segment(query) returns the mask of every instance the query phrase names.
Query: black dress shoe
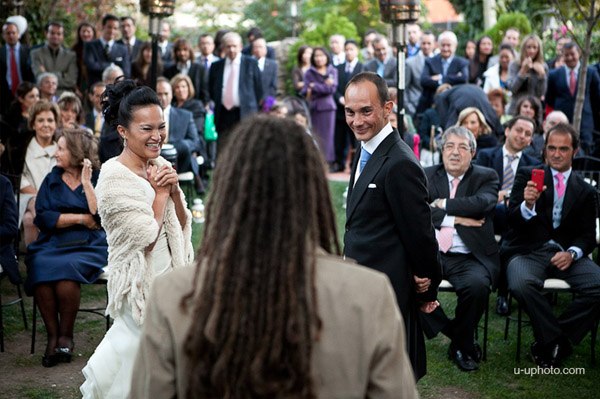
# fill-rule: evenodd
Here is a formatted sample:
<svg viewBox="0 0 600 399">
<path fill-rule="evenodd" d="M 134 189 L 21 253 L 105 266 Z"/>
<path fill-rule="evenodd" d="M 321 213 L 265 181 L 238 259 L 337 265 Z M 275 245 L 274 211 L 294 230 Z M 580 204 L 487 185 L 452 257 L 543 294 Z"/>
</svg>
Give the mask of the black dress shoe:
<svg viewBox="0 0 600 399">
<path fill-rule="evenodd" d="M 531 346 L 531 352 L 532 360 L 539 366 L 543 368 L 547 368 L 554 367 L 557 365 L 556 361 L 551 354 L 550 349 L 546 346 L 536 341 Z"/>
<path fill-rule="evenodd" d="M 454 349 L 451 344 L 449 348 L 448 353 L 449 358 L 463 371 L 474 371 L 478 369 L 478 363 L 474 360 L 465 352 L 459 349 Z"/>
<path fill-rule="evenodd" d="M 44 355 L 42 358 L 42 366 L 48 368 L 56 366 L 59 362 L 57 357 L 55 353 L 51 355 Z"/>
<path fill-rule="evenodd" d="M 66 363 L 70 363 L 72 359 L 72 349 L 67 347 L 58 347 L 60 348 L 55 349 L 55 353 L 54 357 L 56 358 L 57 362 Z"/>
<path fill-rule="evenodd" d="M 559 367 L 563 360 L 564 360 L 572 354 L 573 350 L 571 345 L 569 341 L 565 338 L 560 340 L 557 342 L 550 346 L 549 353 L 549 361 L 553 367 Z"/>
<path fill-rule="evenodd" d="M 507 298 L 503 296 L 498 296 L 497 298 L 496 309 L 496 313 L 499 315 L 503 316 L 507 316 L 509 313 L 509 309 L 508 305 Z"/>
<path fill-rule="evenodd" d="M 471 351 L 470 355 L 475 362 L 480 363 L 482 360 L 482 349 L 478 342 L 474 342 L 473 347 Z"/>
</svg>

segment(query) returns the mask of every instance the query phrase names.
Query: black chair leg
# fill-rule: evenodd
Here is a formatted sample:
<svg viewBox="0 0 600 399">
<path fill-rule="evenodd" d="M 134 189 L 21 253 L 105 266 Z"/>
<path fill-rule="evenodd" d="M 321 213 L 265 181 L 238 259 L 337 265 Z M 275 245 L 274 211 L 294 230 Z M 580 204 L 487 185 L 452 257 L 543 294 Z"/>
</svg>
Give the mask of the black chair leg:
<svg viewBox="0 0 600 399">
<path fill-rule="evenodd" d="M 596 348 L 596 342 L 598 330 L 600 322 L 600 319 L 598 319 L 593 326 L 591 332 L 591 364 L 595 366 L 596 362 L 596 352 L 595 354 Z"/>
<path fill-rule="evenodd" d="M 18 296 L 20 299 L 20 308 L 25 330 L 29 329 L 28 328 L 27 319 L 25 311 L 24 300 L 22 295 L 20 283 L 16 285 L 17 289 Z"/>
<path fill-rule="evenodd" d="M 31 348 L 30 353 L 33 354 L 35 353 L 36 329 L 37 331 L 37 304 L 34 296 L 33 302 L 32 321 L 32 329 Z"/>
<path fill-rule="evenodd" d="M 510 294 L 510 292 L 507 296 L 507 300 L 509 313 L 506 317 L 505 323 L 504 334 L 504 340 L 506 341 L 508 338 L 508 334 L 509 326 L 512 316 L 511 317 L 512 305 L 512 298 Z"/>
<path fill-rule="evenodd" d="M 4 334 L 3 315 L 3 310 L 1 294 L 0 295 L 0 352 L 4 352 Z"/>
<path fill-rule="evenodd" d="M 521 304 L 517 304 L 518 309 L 517 324 L 517 340 L 516 361 L 520 363 L 521 345 L 522 323 L 522 309 L 520 305 Z"/>
<path fill-rule="evenodd" d="M 483 335 L 484 333 L 483 342 L 483 351 L 482 358 L 485 362 L 487 359 L 487 353 L 488 333 L 489 311 L 489 294 L 486 300 L 486 305 L 484 315 L 484 322 Z"/>
</svg>

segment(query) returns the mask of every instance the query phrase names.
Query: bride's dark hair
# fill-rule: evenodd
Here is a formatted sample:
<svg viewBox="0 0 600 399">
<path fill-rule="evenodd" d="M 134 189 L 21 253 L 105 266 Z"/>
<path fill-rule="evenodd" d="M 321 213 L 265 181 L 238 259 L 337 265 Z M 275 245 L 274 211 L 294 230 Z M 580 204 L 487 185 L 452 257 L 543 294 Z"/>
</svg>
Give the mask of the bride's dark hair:
<svg viewBox="0 0 600 399">
<path fill-rule="evenodd" d="M 229 138 L 225 152 L 221 154 L 207 208 L 205 235 L 199 253 L 194 289 L 182 302 L 182 306 L 190 312 L 194 321 L 188 333 L 185 347 L 188 363 L 188 398 L 316 398 L 316 393 L 311 371 L 311 356 L 313 343 L 322 328 L 318 313 L 315 280 L 316 251 L 318 246 L 330 253 L 340 253 L 331 201 L 322 158 L 311 137 L 293 121 L 271 117 L 261 116 L 244 120 Z"/>
<path fill-rule="evenodd" d="M 132 118 L 133 113 L 137 108 L 151 105 L 156 105 L 161 106 L 160 101 L 155 91 L 146 86 L 138 86 L 135 81 L 128 79 L 124 79 L 108 85 L 102 95 L 102 105 L 105 122 L 111 126 L 116 128 L 117 124 L 128 128 Z"/>
</svg>

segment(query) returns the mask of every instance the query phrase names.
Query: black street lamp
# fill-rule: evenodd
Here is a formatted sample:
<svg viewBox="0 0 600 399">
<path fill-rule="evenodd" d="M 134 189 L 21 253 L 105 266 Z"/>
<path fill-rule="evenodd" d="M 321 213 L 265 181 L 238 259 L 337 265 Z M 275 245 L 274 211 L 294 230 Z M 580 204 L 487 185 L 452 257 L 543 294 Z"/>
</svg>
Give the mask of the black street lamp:
<svg viewBox="0 0 600 399">
<path fill-rule="evenodd" d="M 397 57 L 397 111 L 398 129 L 401 136 L 405 137 L 404 116 L 405 66 L 406 30 L 406 25 L 417 21 L 420 14 L 420 0 L 379 0 L 381 18 L 383 22 L 392 24 L 393 43 L 396 49 Z"/>
<path fill-rule="evenodd" d="M 150 81 L 150 86 L 156 91 L 158 54 L 158 40 L 161 20 L 166 17 L 171 16 L 174 12 L 175 4 L 175 0 L 140 0 L 141 9 L 142 13 L 149 15 L 150 19 L 150 27 L 149 31 L 152 38 L 152 53 Z"/>
</svg>

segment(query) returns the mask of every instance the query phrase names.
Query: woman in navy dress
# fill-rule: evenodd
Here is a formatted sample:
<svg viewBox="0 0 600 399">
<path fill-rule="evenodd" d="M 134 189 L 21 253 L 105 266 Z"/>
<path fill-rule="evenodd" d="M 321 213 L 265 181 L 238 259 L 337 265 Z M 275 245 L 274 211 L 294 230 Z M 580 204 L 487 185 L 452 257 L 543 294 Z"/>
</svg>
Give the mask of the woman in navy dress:
<svg viewBox="0 0 600 399">
<path fill-rule="evenodd" d="M 311 58 L 311 66 L 304 75 L 304 87 L 301 92 L 306 95 L 306 98 L 309 104 L 311 120 L 314 134 L 318 139 L 320 147 L 325 159 L 330 165 L 335 161 L 334 144 L 335 118 L 337 106 L 333 96 L 336 91 L 338 84 L 338 80 L 337 69 L 330 64 L 330 56 L 324 48 L 318 47 L 313 50 Z"/>
<path fill-rule="evenodd" d="M 105 231 L 101 229 L 97 209 L 94 186 L 98 177 L 99 163 L 97 153 L 97 145 L 92 135 L 81 129 L 65 129 L 58 140 L 58 149 L 55 155 L 57 164 L 43 181 L 36 200 L 36 213 L 35 224 L 41 229 L 38 239 L 29 246 L 26 261 L 28 274 L 26 287 L 34 296 L 46 327 L 48 341 L 42 363 L 43 367 L 51 367 L 60 362 L 70 362 L 73 348 L 73 328 L 80 302 L 80 285 L 94 282 L 103 271 L 102 267 L 106 265 L 108 253 Z"/>
</svg>

